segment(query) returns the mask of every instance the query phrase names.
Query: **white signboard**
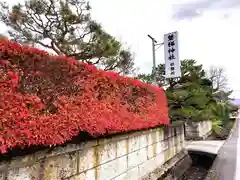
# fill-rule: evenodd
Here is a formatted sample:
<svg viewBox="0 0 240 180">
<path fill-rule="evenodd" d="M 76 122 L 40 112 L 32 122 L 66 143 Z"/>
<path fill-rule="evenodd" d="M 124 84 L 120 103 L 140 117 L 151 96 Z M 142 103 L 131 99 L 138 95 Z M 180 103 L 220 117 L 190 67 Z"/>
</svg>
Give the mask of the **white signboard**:
<svg viewBox="0 0 240 180">
<path fill-rule="evenodd" d="M 168 78 L 174 78 L 181 77 L 181 72 L 179 56 L 178 43 L 178 32 L 173 32 L 164 35 L 164 47 L 165 65 L 165 77 Z"/>
</svg>

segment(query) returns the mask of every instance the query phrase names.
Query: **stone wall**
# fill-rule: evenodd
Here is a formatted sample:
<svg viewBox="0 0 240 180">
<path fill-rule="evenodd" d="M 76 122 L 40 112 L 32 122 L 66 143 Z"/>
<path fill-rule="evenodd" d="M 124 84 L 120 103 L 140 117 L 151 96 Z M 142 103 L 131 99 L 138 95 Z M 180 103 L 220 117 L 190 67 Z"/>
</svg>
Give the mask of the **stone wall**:
<svg viewBox="0 0 240 180">
<path fill-rule="evenodd" d="M 190 139 L 195 140 L 199 140 L 197 139 L 201 140 L 205 139 L 211 134 L 212 130 L 212 122 L 210 121 L 202 121 L 198 122 L 189 122 L 185 123 L 185 127 L 186 139 L 188 140 Z"/>
<path fill-rule="evenodd" d="M 56 149 L 40 151 L 36 153 L 22 157 L 18 157 L 10 161 L 1 162 L 0 167 L 0 180 L 83 180 L 128 180 L 151 179 L 156 179 L 171 167 L 174 163 L 169 164 L 168 162 L 173 161 L 176 163 L 184 157 L 183 148 L 185 143 L 183 125 L 183 124 L 167 128 L 160 127 L 149 130 L 114 136 L 110 138 L 100 139 L 81 143 L 77 145 L 69 144 L 64 147 L 56 147 Z"/>
</svg>

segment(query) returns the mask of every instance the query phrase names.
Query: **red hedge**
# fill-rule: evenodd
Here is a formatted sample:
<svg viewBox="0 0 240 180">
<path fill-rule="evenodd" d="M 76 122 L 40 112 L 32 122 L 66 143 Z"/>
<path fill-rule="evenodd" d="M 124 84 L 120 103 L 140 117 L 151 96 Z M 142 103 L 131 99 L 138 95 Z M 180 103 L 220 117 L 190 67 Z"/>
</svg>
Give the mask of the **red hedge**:
<svg viewBox="0 0 240 180">
<path fill-rule="evenodd" d="M 82 131 L 86 131 L 93 136 L 148 128 L 163 124 L 169 124 L 167 103 L 164 91 L 160 88 L 146 84 L 134 79 L 120 76 L 115 73 L 98 70 L 93 66 L 88 65 L 69 58 L 57 56 L 51 56 L 47 53 L 37 49 L 24 46 L 4 40 L 0 40 L 0 135 L 1 152 L 4 153 L 9 149 L 17 147 L 24 147 L 27 145 L 44 145 L 61 144 L 77 135 Z"/>
</svg>

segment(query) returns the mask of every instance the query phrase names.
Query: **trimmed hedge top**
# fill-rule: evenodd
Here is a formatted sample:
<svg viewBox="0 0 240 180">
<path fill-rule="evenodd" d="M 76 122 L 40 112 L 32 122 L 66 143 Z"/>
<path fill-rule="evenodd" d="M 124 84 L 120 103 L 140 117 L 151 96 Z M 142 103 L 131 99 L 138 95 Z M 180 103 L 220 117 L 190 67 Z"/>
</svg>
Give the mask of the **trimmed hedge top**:
<svg viewBox="0 0 240 180">
<path fill-rule="evenodd" d="M 10 149 L 18 147 L 23 148 L 32 145 L 49 145 L 62 144 L 69 140 L 83 131 L 88 133 L 92 136 L 99 136 L 101 135 L 149 128 L 164 124 L 169 124 L 167 101 L 163 89 L 142 82 L 132 78 L 120 76 L 116 73 L 99 70 L 95 67 L 75 60 L 70 58 L 58 56 L 51 56 L 47 52 L 25 46 L 2 39 L 0 43 L 0 132 L 1 152 L 5 153 Z"/>
</svg>

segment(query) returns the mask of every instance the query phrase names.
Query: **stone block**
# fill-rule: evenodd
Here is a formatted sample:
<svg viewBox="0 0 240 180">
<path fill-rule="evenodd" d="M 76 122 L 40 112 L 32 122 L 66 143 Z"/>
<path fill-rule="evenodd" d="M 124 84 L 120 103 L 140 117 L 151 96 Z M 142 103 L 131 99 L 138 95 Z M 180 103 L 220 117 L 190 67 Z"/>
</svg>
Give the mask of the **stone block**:
<svg viewBox="0 0 240 180">
<path fill-rule="evenodd" d="M 177 154 L 183 149 L 179 147 L 179 145 L 176 145 L 176 154 Z"/>
<path fill-rule="evenodd" d="M 117 142 L 117 157 L 119 157 L 127 154 L 128 152 L 126 151 L 128 151 L 127 147 L 128 149 L 127 145 L 127 141 L 128 140 L 124 139 Z"/>
<path fill-rule="evenodd" d="M 186 125 L 187 129 L 186 127 L 186 139 L 205 139 L 211 132 L 211 121 L 203 121 L 199 122 L 194 122 L 187 124 Z"/>
<path fill-rule="evenodd" d="M 163 150 L 162 146 L 162 142 L 160 141 L 161 142 L 157 142 L 156 147 L 156 154 L 158 154 L 162 152 Z"/>
<path fill-rule="evenodd" d="M 175 128 L 177 133 L 177 135 L 181 133 L 182 131 L 182 126 L 177 127 Z"/>
<path fill-rule="evenodd" d="M 141 135 L 140 135 L 139 139 L 140 143 L 140 148 L 147 147 L 148 143 L 148 136 L 145 134 Z"/>
<path fill-rule="evenodd" d="M 117 170 L 116 174 L 118 175 L 123 173 L 127 171 L 128 167 L 127 155 L 122 157 L 121 157 L 117 159 Z"/>
<path fill-rule="evenodd" d="M 58 180 L 58 168 L 60 168 L 60 166 L 56 160 L 55 158 L 50 158 L 49 160 L 48 158 L 44 164 L 44 166 L 43 179 L 46 180 Z"/>
<path fill-rule="evenodd" d="M 26 180 L 30 179 L 30 172 L 28 168 L 17 168 L 13 169 L 10 169 L 12 170 L 8 171 L 7 179 L 10 180 Z"/>
<path fill-rule="evenodd" d="M 60 164 L 60 169 L 59 167 L 58 171 L 59 169 L 58 174 L 59 179 L 62 178 L 68 177 L 77 173 L 78 169 L 78 152 L 74 152 L 70 153 L 63 155 L 58 156 Z"/>
<path fill-rule="evenodd" d="M 120 141 L 121 140 L 128 139 L 129 135 L 130 134 L 123 134 L 119 135 L 115 135 L 110 137 L 99 139 L 97 141 L 98 146 L 99 145 L 108 144 L 114 142 Z"/>
<path fill-rule="evenodd" d="M 162 149 L 163 151 L 167 150 L 170 146 L 169 147 L 169 143 L 168 139 L 166 140 L 165 140 L 161 142 L 162 144 Z"/>
<path fill-rule="evenodd" d="M 176 134 L 178 135 L 174 137 L 174 141 L 175 145 L 179 144 L 180 142 L 180 137 L 179 139 L 180 135 L 179 137 L 180 134 Z"/>
<path fill-rule="evenodd" d="M 77 152 L 79 153 L 78 158 L 78 164 L 79 162 L 78 171 L 79 173 L 85 171 L 94 167 L 98 165 L 99 165 L 99 163 L 97 149 L 96 147 L 91 147 L 93 148 L 85 149 L 82 151 Z"/>
<path fill-rule="evenodd" d="M 140 177 L 140 178 L 144 176 L 150 172 L 151 172 L 151 167 L 153 167 L 153 164 L 149 163 L 151 162 L 151 160 L 147 160 L 149 161 L 146 161 L 143 163 L 139 165 L 139 172 L 138 177 Z"/>
<path fill-rule="evenodd" d="M 179 144 L 182 140 L 182 134 L 178 134 L 180 135 L 177 135 L 177 144 Z M 184 139 L 184 136 L 183 137 Z"/>
<path fill-rule="evenodd" d="M 147 161 L 148 157 L 148 151 L 147 147 L 145 148 L 140 149 L 138 153 L 139 163 L 140 164 L 146 161 Z"/>
<path fill-rule="evenodd" d="M 85 149 L 91 148 L 92 147 L 97 146 L 97 140 L 93 140 L 91 141 L 83 142 L 79 144 L 68 144 L 67 146 L 61 147 L 57 147 L 50 152 L 45 154 L 45 157 L 49 157 L 56 156 L 63 154 L 70 153 L 75 151 L 79 151 Z"/>
<path fill-rule="evenodd" d="M 167 162 L 170 158 L 170 149 L 168 149 L 163 152 L 164 154 L 164 162 Z"/>
<path fill-rule="evenodd" d="M 87 171 L 71 177 L 72 178 L 67 179 L 70 180 L 97 180 L 97 173 L 95 168 L 88 170 Z"/>
<path fill-rule="evenodd" d="M 168 139 L 169 145 L 169 147 L 170 149 L 173 145 L 173 141 L 172 140 L 173 138 L 172 137 Z"/>
<path fill-rule="evenodd" d="M 134 137 L 129 137 L 128 142 L 128 153 L 130 153 L 139 149 L 140 147 L 140 140 L 139 136 L 132 136 Z"/>
<path fill-rule="evenodd" d="M 46 180 L 115 180 L 136 180 L 156 170 L 161 168 L 164 163 L 174 157 L 183 149 L 184 143 L 184 131 L 178 132 L 178 127 L 166 128 L 157 128 L 144 131 L 144 133 L 139 132 L 116 136 L 109 138 L 82 143 L 81 145 L 71 145 L 66 147 L 57 148 L 52 152 L 44 151 L 36 154 L 40 154 L 36 159 L 35 154 L 21 158 L 17 158 L 14 160 L 7 163 L 9 166 L 3 163 L 0 164 L 0 180 L 5 180 L 7 176 L 9 180 L 37 180 L 41 179 Z M 208 127 L 208 122 L 202 123 L 205 128 L 201 131 L 207 131 Z M 189 133 L 193 134 L 197 131 Z M 47 156 L 43 156 L 45 152 Z"/>
<path fill-rule="evenodd" d="M 119 167 L 118 169 L 119 161 L 116 159 L 114 159 L 114 160 L 104 164 L 102 164 L 98 167 L 95 169 L 97 169 L 98 179 L 96 180 L 109 180 L 117 176 L 118 174 Z"/>
<path fill-rule="evenodd" d="M 164 164 L 165 163 L 164 158 L 164 153 L 163 152 L 159 154 L 158 154 L 155 159 L 155 160 L 156 167 L 154 168 L 157 168 Z"/>
<path fill-rule="evenodd" d="M 183 132 L 181 135 L 181 141 L 185 141 L 185 136 Z"/>
<path fill-rule="evenodd" d="M 140 165 L 141 160 L 139 158 L 139 151 L 134 151 L 136 152 L 133 152 L 129 154 L 128 155 L 128 169 L 131 168 L 132 168 L 138 165 L 139 163 Z"/>
<path fill-rule="evenodd" d="M 164 133 L 163 137 L 164 135 L 164 140 L 168 139 L 169 135 L 169 133 L 170 129 L 166 127 L 163 128 L 163 135 Z"/>
<path fill-rule="evenodd" d="M 156 142 L 154 143 L 160 142 L 158 141 L 162 141 L 160 140 L 161 136 L 160 138 L 160 133 L 158 129 L 155 131 L 156 137 Z"/>
<path fill-rule="evenodd" d="M 53 157 L 46 159 L 43 165 L 44 170 L 43 174 L 44 180 L 57 180 L 66 178 L 71 176 L 77 174 L 78 170 L 78 153 L 76 152 L 72 152 L 74 153 L 71 153 L 60 155 L 56 157 Z"/>
<path fill-rule="evenodd" d="M 39 173 L 40 169 L 40 164 L 37 164 L 29 167 L 15 168 L 8 170 L 7 175 L 7 180 L 38 180 Z M 2 180 L 3 180 L 4 175 L 3 177 L 2 175 Z"/>
<path fill-rule="evenodd" d="M 153 144 L 152 134 L 150 133 L 148 133 L 147 136 L 147 142 L 148 146 Z"/>
<path fill-rule="evenodd" d="M 139 168 L 139 174 L 138 176 L 139 178 L 144 176 L 153 171 L 157 168 L 158 161 L 156 157 L 154 157 L 146 161 L 138 166 Z"/>
<path fill-rule="evenodd" d="M 181 150 L 181 148 L 180 143 L 176 145 L 176 151 L 178 154 Z"/>
<path fill-rule="evenodd" d="M 173 156 L 173 148 L 172 146 L 169 150 L 169 158 L 170 160 Z"/>
<path fill-rule="evenodd" d="M 96 148 L 96 152 L 98 157 L 96 158 L 100 158 L 98 160 L 98 164 L 95 165 L 99 165 L 105 163 L 114 159 L 117 158 L 117 142 L 111 142 L 109 143 L 97 146 Z"/>
<path fill-rule="evenodd" d="M 138 173 L 139 175 L 138 171 L 139 171 L 138 167 L 134 167 L 136 168 L 130 169 L 127 173 L 127 180 L 138 180 L 139 178 Z"/>
<path fill-rule="evenodd" d="M 158 130 L 159 134 L 159 141 L 163 141 L 164 139 L 164 133 L 163 128 L 161 128 Z"/>
<path fill-rule="evenodd" d="M 113 179 L 114 180 L 128 180 L 127 177 L 128 179 L 127 173 L 127 172 L 120 175 Z"/>
<path fill-rule="evenodd" d="M 173 127 L 169 127 L 169 135 L 168 136 L 169 138 L 174 136 L 174 128 Z"/>
<path fill-rule="evenodd" d="M 172 157 L 176 155 L 177 153 L 177 149 L 175 144 L 172 148 Z"/>
<path fill-rule="evenodd" d="M 171 139 L 172 146 L 175 146 L 175 138 L 174 135 Z"/>
<path fill-rule="evenodd" d="M 97 169 L 95 168 L 88 170 L 85 172 L 85 179 L 83 180 L 98 180 L 97 174 L 98 176 L 97 171 Z"/>
<path fill-rule="evenodd" d="M 153 145 L 149 145 L 147 148 L 147 158 L 149 159 L 155 156 L 156 152 L 156 144 L 151 144 Z"/>
<path fill-rule="evenodd" d="M 86 174 L 84 172 L 76 175 L 75 175 L 68 179 L 69 180 L 85 180 L 86 178 Z"/>
</svg>

